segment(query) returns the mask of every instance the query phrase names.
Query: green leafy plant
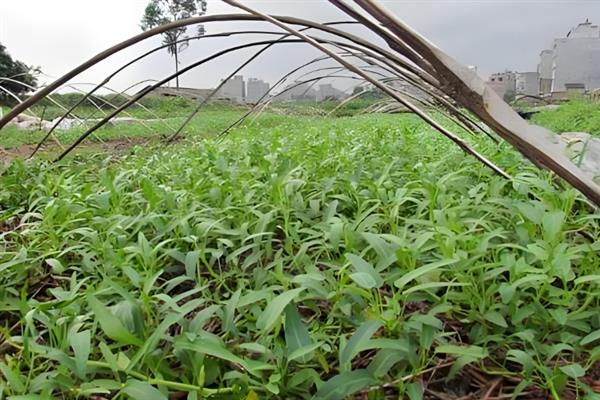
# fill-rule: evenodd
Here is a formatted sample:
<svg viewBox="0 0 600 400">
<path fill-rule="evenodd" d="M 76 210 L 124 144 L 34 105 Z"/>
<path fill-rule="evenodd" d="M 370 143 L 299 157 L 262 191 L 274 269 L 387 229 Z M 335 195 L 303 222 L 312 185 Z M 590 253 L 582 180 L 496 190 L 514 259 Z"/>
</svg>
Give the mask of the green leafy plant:
<svg viewBox="0 0 600 400">
<path fill-rule="evenodd" d="M 476 138 L 472 142 L 515 177 L 511 182 L 495 176 L 412 117 L 404 115 L 368 115 L 334 119 L 301 116 L 282 118 L 266 114 L 251 125 L 241 126 L 220 142 L 199 134 L 171 147 L 134 148 L 126 155 L 81 154 L 56 165 L 42 160 L 14 161 L 0 171 L 0 392 L 5 397 L 130 398 L 301 398 L 341 399 L 358 393 L 381 399 L 386 395 L 414 399 L 427 398 L 433 391 L 485 393 L 487 383 L 503 379 L 503 391 L 560 399 L 569 394 L 593 394 L 600 336 L 598 214 L 589 210 L 583 198 L 545 173 L 523 163 L 520 156 L 506 147 L 495 148 Z M 216 111 L 197 126 L 224 126 L 230 111 Z M 464 386 L 470 375 L 487 377 L 482 387 Z"/>
</svg>

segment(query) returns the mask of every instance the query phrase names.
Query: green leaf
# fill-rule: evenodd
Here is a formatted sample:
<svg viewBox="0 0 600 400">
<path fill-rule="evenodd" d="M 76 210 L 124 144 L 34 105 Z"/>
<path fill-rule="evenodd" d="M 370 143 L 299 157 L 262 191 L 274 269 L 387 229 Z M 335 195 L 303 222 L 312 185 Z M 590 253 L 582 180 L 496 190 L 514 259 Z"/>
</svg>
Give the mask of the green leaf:
<svg viewBox="0 0 600 400">
<path fill-rule="evenodd" d="M 269 353 L 269 352 L 268 348 L 258 343 L 254 343 L 253 342 L 249 343 L 243 343 L 238 345 L 237 347 L 254 353 L 261 354 L 265 354 Z"/>
<path fill-rule="evenodd" d="M 276 395 L 279 394 L 279 387 L 277 384 L 271 383 L 267 383 L 264 387 L 270 392 Z"/>
<path fill-rule="evenodd" d="M 518 210 L 529 220 L 536 224 L 542 224 L 542 219 L 544 215 L 544 210 L 541 206 L 528 203 L 521 203 L 517 205 Z"/>
<path fill-rule="evenodd" d="M 380 261 L 377 264 L 377 270 L 380 271 L 385 269 L 395 262 L 397 258 L 396 255 L 396 251 L 400 245 L 395 244 L 391 244 L 382 238 L 381 235 L 369 233 L 366 232 L 361 234 L 369 244 L 375 251 Z"/>
<path fill-rule="evenodd" d="M 271 289 L 264 289 L 257 291 L 248 291 L 245 295 L 240 297 L 237 305 L 237 309 L 251 305 L 260 301 L 267 299 L 267 303 L 273 295 Z"/>
<path fill-rule="evenodd" d="M 363 348 L 365 344 L 382 325 L 381 321 L 371 320 L 362 324 L 352 336 L 341 351 L 340 356 L 340 368 L 343 370 L 349 370 L 351 361 Z"/>
<path fill-rule="evenodd" d="M 407 289 L 402 292 L 403 295 L 407 295 L 416 292 L 422 291 L 427 292 L 433 289 L 434 293 L 438 289 L 442 288 L 459 287 L 468 287 L 472 285 L 469 283 L 445 282 L 428 282 L 422 284 L 416 285 Z"/>
<path fill-rule="evenodd" d="M 303 362 L 309 361 L 312 357 L 312 353 L 323 345 L 323 342 L 317 342 L 297 349 L 288 356 L 288 361 L 293 361 L 299 359 Z"/>
<path fill-rule="evenodd" d="M 596 341 L 600 339 L 600 330 L 597 330 L 593 332 L 584 337 L 580 342 L 581 345 L 584 346 Z"/>
<path fill-rule="evenodd" d="M 541 261 L 544 261 L 548 259 L 550 255 L 547 248 L 543 247 L 538 244 L 528 244 L 527 246 L 527 250 Z M 525 278 L 520 278 L 523 279 Z"/>
<path fill-rule="evenodd" d="M 194 342 L 181 341 L 177 341 L 175 347 L 179 349 L 183 349 L 209 355 L 221 359 L 234 363 L 242 364 L 244 360 L 213 340 L 198 338 Z"/>
<path fill-rule="evenodd" d="M 575 279 L 574 283 L 577 285 L 579 285 L 583 283 L 592 282 L 600 282 L 600 275 L 586 275 L 588 276 L 583 276 L 579 278 Z"/>
<path fill-rule="evenodd" d="M 167 331 L 171 326 L 179 321 L 184 317 L 179 314 L 169 313 L 164 319 L 153 331 L 151 335 L 138 350 L 127 366 L 127 370 L 130 372 L 137 363 L 156 349 L 161 339 L 164 339 Z"/>
<path fill-rule="evenodd" d="M 140 231 L 138 234 L 138 246 L 140 253 L 144 258 L 144 262 L 146 262 L 148 258 L 151 254 L 152 252 L 152 248 L 150 245 L 143 232 Z"/>
<path fill-rule="evenodd" d="M 267 306 L 258 319 L 256 325 L 258 329 L 265 333 L 271 330 L 281 315 L 286 306 L 300 293 L 306 289 L 304 288 L 296 288 L 281 294 L 274 298 Z"/>
<path fill-rule="evenodd" d="M 409 353 L 410 347 L 408 341 L 399 339 L 383 338 L 372 339 L 364 340 L 357 348 L 358 352 L 366 350 L 375 349 L 391 349 L 402 352 L 405 354 Z"/>
<path fill-rule="evenodd" d="M 549 359 L 554 359 L 558 354 L 562 352 L 567 353 L 574 353 L 574 348 L 570 345 L 566 343 L 556 343 L 550 346 L 543 346 L 541 349 L 541 353 Z"/>
<path fill-rule="evenodd" d="M 9 385 L 9 387 L 17 393 L 21 393 L 25 392 L 25 385 L 22 379 L 22 376 L 10 369 L 10 367 L 3 362 L 0 361 L 0 371 L 4 376 Z"/>
<path fill-rule="evenodd" d="M 113 354 L 109 347 L 102 340 L 99 345 L 100 350 L 104 359 L 109 365 L 112 371 L 115 372 L 119 369 L 117 357 Z"/>
<path fill-rule="evenodd" d="M 4 272 L 3 271 L 12 267 L 26 262 L 29 261 L 27 258 L 17 258 L 10 261 L 0 264 L 0 272 Z"/>
<path fill-rule="evenodd" d="M 199 259 L 199 253 L 196 251 L 191 251 L 186 254 L 184 265 L 185 267 L 186 276 L 195 280 L 196 278 L 196 267 L 198 263 Z"/>
<path fill-rule="evenodd" d="M 487 357 L 488 355 L 487 349 L 477 346 L 467 346 L 445 345 L 441 345 L 435 348 L 435 352 L 436 354 L 440 353 L 461 356 L 467 356 L 472 357 L 476 359 L 481 359 Z"/>
<path fill-rule="evenodd" d="M 510 303 L 513 298 L 515 293 L 516 293 L 516 286 L 512 285 L 505 282 L 499 286 L 498 291 L 501 297 L 502 303 L 506 305 Z"/>
<path fill-rule="evenodd" d="M 475 362 L 479 360 L 479 358 L 468 355 L 462 355 L 464 356 L 460 356 L 455 360 L 448 373 L 448 379 L 454 379 L 461 370 L 467 365 L 471 363 Z"/>
<path fill-rule="evenodd" d="M 349 275 L 349 276 L 356 284 L 365 289 L 371 289 L 377 287 L 377 283 L 375 279 L 370 275 L 368 273 L 362 272 L 356 272 Z"/>
<path fill-rule="evenodd" d="M 436 328 L 436 330 L 442 330 L 443 328 L 443 323 L 442 321 L 431 314 L 413 314 L 410 319 L 411 320 L 419 322 L 422 324 L 430 326 L 434 328 Z"/>
<path fill-rule="evenodd" d="M 380 274 L 376 271 L 372 265 L 360 257 L 353 254 L 347 253 L 345 255 L 348 260 L 360 276 L 357 278 L 360 279 L 369 286 L 371 286 L 366 288 L 378 287 L 377 288 L 382 286 L 384 282 Z M 371 279 L 365 281 L 364 275 L 368 275 Z M 351 276 L 354 281 L 356 279 Z M 370 283 L 374 283 L 374 285 L 370 285 Z M 357 281 L 356 283 L 360 285 Z"/>
<path fill-rule="evenodd" d="M 121 391 L 129 397 L 134 400 L 168 400 L 168 397 L 155 388 L 151 385 L 149 383 L 137 380 L 129 380 Z"/>
<path fill-rule="evenodd" d="M 400 351 L 392 349 L 380 349 L 370 363 L 367 369 L 370 371 L 372 375 L 378 378 L 385 376 L 394 365 L 406 359 L 406 354 Z"/>
<path fill-rule="evenodd" d="M 236 364 L 238 364 L 245 368 L 248 372 L 256 376 L 261 376 L 257 372 L 254 364 L 236 355 L 215 341 L 201 338 L 197 338 L 195 341 L 191 342 L 185 340 L 175 341 L 175 349 L 188 350 L 199 353 L 208 355 L 220 359 Z"/>
<path fill-rule="evenodd" d="M 406 386 L 406 394 L 408 395 L 408 399 L 411 400 L 422 400 L 423 398 L 423 389 L 420 383 L 418 382 L 413 382 Z"/>
<path fill-rule="evenodd" d="M 259 400 L 258 395 L 252 390 L 250 390 L 245 400 Z"/>
<path fill-rule="evenodd" d="M 368 370 L 362 369 L 358 370 L 345 372 L 335 376 L 322 384 L 319 388 L 313 399 L 317 400 L 342 400 L 351 395 L 369 386 L 376 384 L 377 380 L 372 376 Z"/>
<path fill-rule="evenodd" d="M 519 324 L 525 319 L 534 314 L 536 310 L 535 309 L 531 304 L 530 304 L 523 307 L 517 309 L 514 313 L 511 318 L 513 324 Z"/>
<path fill-rule="evenodd" d="M 124 327 L 130 332 L 137 337 L 143 335 L 144 331 L 144 313 L 138 301 L 133 299 L 127 299 L 116 304 L 112 307 L 109 308 L 109 312 L 120 320 Z"/>
<path fill-rule="evenodd" d="M 220 308 L 220 306 L 214 304 L 210 306 L 197 313 L 193 320 L 189 323 L 189 330 L 192 332 L 196 332 L 201 331 L 204 325 Z"/>
<path fill-rule="evenodd" d="M 576 363 L 572 364 L 566 365 L 559 367 L 559 368 L 564 374 L 574 379 L 580 378 L 580 377 L 584 376 L 586 371 L 585 370 L 580 364 Z"/>
<path fill-rule="evenodd" d="M 395 286 L 400 289 L 404 288 L 408 283 L 422 276 L 435 270 L 454 263 L 458 261 L 457 259 L 449 259 L 445 260 L 442 260 L 432 263 L 424 265 L 412 271 L 407 273 L 393 283 Z"/>
<path fill-rule="evenodd" d="M 552 211 L 544 214 L 542 221 L 542 225 L 544 230 L 544 235 L 547 241 L 553 240 L 557 238 L 562 229 L 563 224 L 565 219 L 565 213 L 561 211 Z"/>
<path fill-rule="evenodd" d="M 86 374 L 87 369 L 86 364 L 88 360 L 91 349 L 91 334 L 89 330 L 84 331 L 75 333 L 70 338 L 70 345 L 74 352 L 75 358 L 76 373 L 79 378 L 84 379 Z"/>
<path fill-rule="evenodd" d="M 504 318 L 500 313 L 496 311 L 490 310 L 484 314 L 484 318 L 488 321 L 503 328 L 507 328 L 509 326 Z"/>
<path fill-rule="evenodd" d="M 567 323 L 568 317 L 568 313 L 567 309 L 563 308 L 558 308 L 556 309 L 552 309 L 548 310 L 553 319 L 561 325 L 565 325 Z"/>
<path fill-rule="evenodd" d="M 129 366 L 130 362 L 130 360 L 125 353 L 121 352 L 119 352 L 117 356 L 117 365 L 118 369 L 122 370 L 126 370 Z"/>
<path fill-rule="evenodd" d="M 507 352 L 507 359 L 522 365 L 525 373 L 530 373 L 533 369 L 535 367 L 535 363 L 533 359 L 529 354 L 524 351 L 516 349 L 512 349 Z"/>
<path fill-rule="evenodd" d="M 92 294 L 87 296 L 88 305 L 89 304 L 104 333 L 110 338 L 122 344 L 141 346 L 143 342 L 128 331 L 117 317 L 110 313 L 109 309 L 97 300 Z"/>
<path fill-rule="evenodd" d="M 295 304 L 291 303 L 286 306 L 285 311 L 285 324 L 284 329 L 286 345 L 286 349 L 288 356 L 298 350 L 307 346 L 311 345 L 310 333 L 302 320 Z M 303 357 L 300 361 L 304 362 L 309 361 Z"/>
<path fill-rule="evenodd" d="M 64 273 L 65 269 L 61 262 L 58 260 L 53 258 L 49 258 L 44 261 L 51 267 L 53 273 L 57 274 L 61 274 Z"/>
<path fill-rule="evenodd" d="M 223 330 L 237 337 L 238 333 L 237 328 L 235 322 L 235 311 L 238 305 L 241 294 L 242 289 L 238 288 L 231 296 L 231 297 L 227 302 L 224 308 L 223 323 Z"/>
</svg>

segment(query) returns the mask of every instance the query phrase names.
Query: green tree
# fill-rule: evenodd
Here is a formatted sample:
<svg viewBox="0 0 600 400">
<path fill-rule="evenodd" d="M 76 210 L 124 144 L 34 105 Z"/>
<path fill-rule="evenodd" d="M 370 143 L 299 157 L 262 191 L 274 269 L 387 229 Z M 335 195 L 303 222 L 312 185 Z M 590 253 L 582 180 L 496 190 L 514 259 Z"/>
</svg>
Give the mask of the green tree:
<svg viewBox="0 0 600 400">
<path fill-rule="evenodd" d="M 25 94 L 31 91 L 26 85 L 34 86 L 35 87 L 37 83 L 36 77 L 34 75 L 36 69 L 33 68 L 18 60 L 14 60 L 7 51 L 5 46 L 0 43 L 0 104 L 11 105 L 14 103 L 14 98 L 7 93 L 8 91 L 18 96 Z M 9 78 L 25 84 L 23 85 L 16 82 L 9 81 L 2 78 Z"/>
<path fill-rule="evenodd" d="M 147 6 L 141 21 L 141 27 L 143 31 L 162 25 L 179 20 L 206 14 L 207 4 L 207 0 L 151 0 Z M 176 72 L 179 72 L 179 53 L 187 48 L 189 44 L 187 32 L 187 27 L 181 27 L 163 32 L 163 44 L 168 45 L 167 49 L 170 55 L 174 56 Z M 204 35 L 204 28 L 201 24 L 197 29 L 197 35 Z M 179 88 L 179 79 L 177 75 L 176 80 L 176 87 Z"/>
</svg>

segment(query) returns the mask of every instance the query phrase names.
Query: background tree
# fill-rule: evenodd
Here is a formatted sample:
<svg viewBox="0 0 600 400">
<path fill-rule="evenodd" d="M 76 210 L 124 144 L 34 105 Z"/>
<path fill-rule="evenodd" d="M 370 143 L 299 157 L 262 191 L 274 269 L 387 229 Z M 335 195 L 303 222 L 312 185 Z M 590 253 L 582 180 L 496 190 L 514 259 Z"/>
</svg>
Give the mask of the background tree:
<svg viewBox="0 0 600 400">
<path fill-rule="evenodd" d="M 144 31 L 164 24 L 191 17 L 206 14 L 207 4 L 206 0 L 151 0 L 147 6 L 141 21 L 141 27 Z M 186 49 L 189 45 L 189 41 L 185 40 L 180 43 L 176 43 L 180 40 L 190 38 L 187 34 L 187 27 L 180 27 L 163 33 L 163 44 L 168 45 L 167 50 L 174 58 L 176 71 L 178 72 L 179 61 L 178 56 L 180 52 Z M 201 24 L 197 29 L 197 34 L 202 35 L 206 32 Z M 176 76 L 176 87 L 179 88 L 179 78 Z"/>
<path fill-rule="evenodd" d="M 29 92 L 32 90 L 18 83 L 3 80 L 2 78 L 10 78 L 32 86 L 36 86 L 37 82 L 36 78 L 34 74 L 37 70 L 18 60 L 13 60 L 9 53 L 7 52 L 6 47 L 0 44 L 0 89 L 0 104 L 9 105 L 13 105 L 16 100 L 6 93 L 5 89 L 18 96 Z"/>
</svg>

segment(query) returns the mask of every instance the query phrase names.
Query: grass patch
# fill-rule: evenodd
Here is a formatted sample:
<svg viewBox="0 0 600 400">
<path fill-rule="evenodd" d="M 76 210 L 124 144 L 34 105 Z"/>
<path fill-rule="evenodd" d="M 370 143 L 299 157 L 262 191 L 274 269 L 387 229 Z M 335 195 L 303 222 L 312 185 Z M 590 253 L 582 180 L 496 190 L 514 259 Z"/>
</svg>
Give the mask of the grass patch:
<svg viewBox="0 0 600 400">
<path fill-rule="evenodd" d="M 142 106 L 133 106 L 127 109 L 127 114 L 121 113 L 117 117 L 135 118 L 140 120 L 106 125 L 88 138 L 91 143 L 114 140 L 160 136 L 170 136 L 196 108 L 197 102 L 181 98 L 153 96 L 148 96 L 140 101 Z M 249 110 L 249 106 L 229 103 L 211 102 L 202 107 L 202 111 L 189 123 L 184 131 L 185 136 L 211 137 L 218 134 L 243 115 Z M 261 127 L 269 128 L 283 122 L 291 115 L 295 116 L 297 121 L 308 120 L 312 118 L 322 118 L 340 103 L 333 101 L 317 103 L 312 102 L 300 103 L 276 102 L 272 104 L 271 110 L 260 114 L 257 120 Z M 38 130 L 24 130 L 8 125 L 2 129 L 0 137 L 0 147 L 9 149 L 24 145 L 36 144 L 45 136 L 45 132 Z M 83 120 L 88 119 L 99 120 L 114 109 L 95 98 L 96 103 L 102 106 L 102 111 L 86 103 L 74 111 L 75 116 Z M 31 109 L 32 115 L 43 116 L 45 120 L 53 120 L 63 115 L 65 111 L 48 100 L 44 100 Z M 345 105 L 333 114 L 337 117 L 352 116 L 358 114 L 374 101 L 357 99 Z M 72 142 L 86 130 L 82 126 L 70 129 L 58 130 L 54 133 L 62 143 L 67 144 Z M 82 96 L 77 94 L 66 94 L 64 95 L 54 95 L 54 99 L 65 107 L 74 106 Z M 128 99 L 109 95 L 100 97 L 117 106 L 123 104 Z M 5 115 L 10 110 L 4 106 L 2 111 Z M 87 126 L 94 126 L 91 121 Z"/>
<path fill-rule="evenodd" d="M 532 119 L 532 123 L 544 126 L 557 133 L 570 132 L 586 132 L 596 136 L 600 136 L 600 103 L 596 102 L 579 100 L 573 100 L 565 104 L 554 110 L 549 110 L 533 115 Z"/>
<path fill-rule="evenodd" d="M 153 137 L 170 137 L 177 128 L 185 121 L 186 117 L 177 116 L 166 118 L 162 120 L 151 120 L 129 121 L 125 123 L 108 124 L 98 130 L 88 138 L 85 142 L 97 143 L 114 140 Z M 243 115 L 243 110 L 204 110 L 195 117 L 183 130 L 183 134 L 189 137 L 213 137 L 221 132 Z M 37 130 L 22 130 L 10 125 L 3 129 L 0 138 L 0 146 L 8 149 L 24 145 L 37 144 L 47 133 Z M 68 145 L 86 131 L 83 126 L 55 131 L 55 135 L 63 144 Z M 266 113 L 260 116 L 258 122 L 265 127 L 274 126 L 284 121 L 286 116 Z"/>
</svg>

